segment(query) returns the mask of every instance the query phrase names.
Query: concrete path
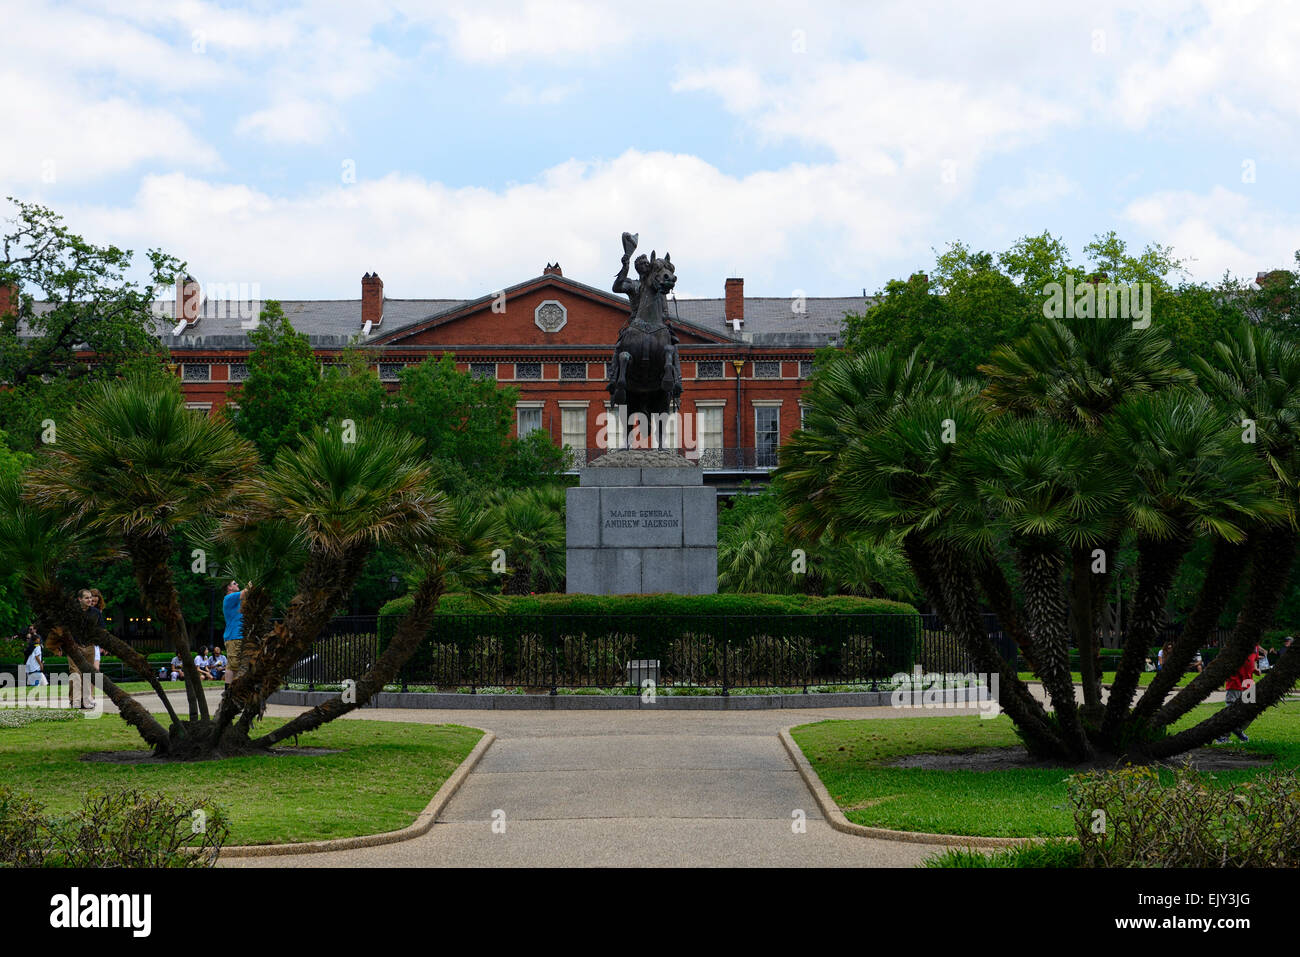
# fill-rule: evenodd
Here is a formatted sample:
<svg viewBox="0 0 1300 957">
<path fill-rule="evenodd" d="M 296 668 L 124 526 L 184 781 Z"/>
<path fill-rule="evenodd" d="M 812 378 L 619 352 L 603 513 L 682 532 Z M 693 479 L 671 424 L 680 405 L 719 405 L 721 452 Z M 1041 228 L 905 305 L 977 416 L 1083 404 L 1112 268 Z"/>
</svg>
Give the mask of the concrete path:
<svg viewBox="0 0 1300 957">
<path fill-rule="evenodd" d="M 791 712 L 484 712 L 363 709 L 343 719 L 468 724 L 493 730 L 498 738 L 425 836 L 399 844 L 330 853 L 230 860 L 223 866 L 362 867 L 413 866 L 913 866 L 942 848 L 862 838 L 831 829 L 777 738 L 779 728 L 827 719 L 889 718 L 908 715 L 890 708 L 836 708 Z M 268 715 L 290 715 L 299 709 L 271 707 Z M 795 833 L 796 812 L 802 812 L 806 830 Z"/>
</svg>

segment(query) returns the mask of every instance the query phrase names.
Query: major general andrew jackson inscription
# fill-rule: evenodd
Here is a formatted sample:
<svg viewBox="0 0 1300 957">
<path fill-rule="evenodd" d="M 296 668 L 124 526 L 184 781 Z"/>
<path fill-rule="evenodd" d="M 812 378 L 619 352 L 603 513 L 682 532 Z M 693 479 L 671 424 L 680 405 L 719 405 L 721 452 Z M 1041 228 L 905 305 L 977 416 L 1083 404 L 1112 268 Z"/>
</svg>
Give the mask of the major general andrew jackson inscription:
<svg viewBox="0 0 1300 957">
<path fill-rule="evenodd" d="M 672 509 L 609 509 L 604 525 L 605 528 L 678 528 L 681 520 Z"/>
</svg>

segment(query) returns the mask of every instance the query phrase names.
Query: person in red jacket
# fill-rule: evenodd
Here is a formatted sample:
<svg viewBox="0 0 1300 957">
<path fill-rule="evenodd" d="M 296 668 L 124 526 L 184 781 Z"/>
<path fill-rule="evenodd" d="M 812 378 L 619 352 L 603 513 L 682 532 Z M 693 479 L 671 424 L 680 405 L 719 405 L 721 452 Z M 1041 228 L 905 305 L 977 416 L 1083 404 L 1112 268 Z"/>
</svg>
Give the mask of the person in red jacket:
<svg viewBox="0 0 1300 957">
<path fill-rule="evenodd" d="M 1230 707 L 1242 699 L 1243 692 L 1253 686 L 1259 658 L 1257 649 L 1248 656 L 1239 670 L 1228 678 L 1225 684 L 1225 707 Z M 1248 742 L 1249 738 L 1238 727 L 1231 732 L 1243 743 Z M 1229 737 L 1225 736 L 1216 739 L 1216 743 L 1221 744 L 1229 743 Z"/>
</svg>

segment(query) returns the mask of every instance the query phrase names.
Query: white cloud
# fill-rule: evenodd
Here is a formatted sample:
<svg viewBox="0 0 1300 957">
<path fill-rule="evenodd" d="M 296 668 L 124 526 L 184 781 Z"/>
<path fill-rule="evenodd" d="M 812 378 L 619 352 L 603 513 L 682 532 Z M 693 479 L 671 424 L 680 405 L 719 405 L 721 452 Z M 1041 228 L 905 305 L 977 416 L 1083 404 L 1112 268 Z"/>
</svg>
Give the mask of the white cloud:
<svg viewBox="0 0 1300 957">
<path fill-rule="evenodd" d="M 539 273 L 544 262 L 560 260 L 566 274 L 602 287 L 617 265 L 618 237 L 623 230 L 639 231 L 646 246 L 671 251 L 682 275 L 681 295 L 719 295 L 726 272 L 739 262 L 760 289 L 766 277 L 788 274 L 791 259 L 813 253 L 833 268 L 843 268 L 849 289 L 858 281 L 863 263 L 910 249 L 919 255 L 925 248 L 934 210 L 919 209 L 903 191 L 887 190 L 858 168 L 844 164 L 805 166 L 735 177 L 691 155 L 629 151 L 607 163 L 567 162 L 548 170 L 534 182 L 498 189 L 454 188 L 415 177 L 395 175 L 285 198 L 244 186 L 216 184 L 179 174 L 146 177 L 129 206 L 84 206 L 68 212 L 69 224 L 88 235 L 132 246 L 159 245 L 189 261 L 195 273 L 228 281 L 259 282 L 268 296 L 319 298 L 354 296 L 352 274 L 375 268 L 384 278 L 389 295 L 406 298 L 475 295 Z"/>
<path fill-rule="evenodd" d="M 1162 191 L 1134 200 L 1123 211 L 1122 218 L 1140 227 L 1162 244 L 1172 245 L 1176 255 L 1188 261 L 1187 268 L 1194 278 L 1201 281 L 1215 281 L 1227 270 L 1238 276 L 1253 278 L 1257 272 L 1275 268 L 1293 268 L 1295 251 L 1300 245 L 1300 214 L 1295 209 L 1285 212 L 1262 209 L 1246 195 L 1219 186 L 1207 192 Z"/>
<path fill-rule="evenodd" d="M 295 98 L 277 100 L 271 106 L 242 117 L 236 125 L 236 133 L 258 136 L 270 143 L 285 144 L 319 143 L 342 128 L 342 122 L 337 109 L 328 104 Z"/>
</svg>

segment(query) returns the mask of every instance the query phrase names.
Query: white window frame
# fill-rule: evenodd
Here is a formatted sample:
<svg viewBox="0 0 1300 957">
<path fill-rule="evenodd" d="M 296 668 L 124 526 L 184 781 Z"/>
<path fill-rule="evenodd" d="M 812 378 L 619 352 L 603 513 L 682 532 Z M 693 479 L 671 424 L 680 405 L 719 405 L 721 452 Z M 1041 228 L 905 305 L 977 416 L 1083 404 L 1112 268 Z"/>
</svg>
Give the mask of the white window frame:
<svg viewBox="0 0 1300 957">
<path fill-rule="evenodd" d="M 545 405 L 545 401 L 521 401 L 516 403 L 516 438 L 524 439 L 528 433 L 522 430 L 522 424 L 521 413 L 526 411 L 530 412 L 537 411 L 537 430 L 544 429 L 543 412 Z M 528 432 L 535 431 L 531 428 Z"/>
</svg>

